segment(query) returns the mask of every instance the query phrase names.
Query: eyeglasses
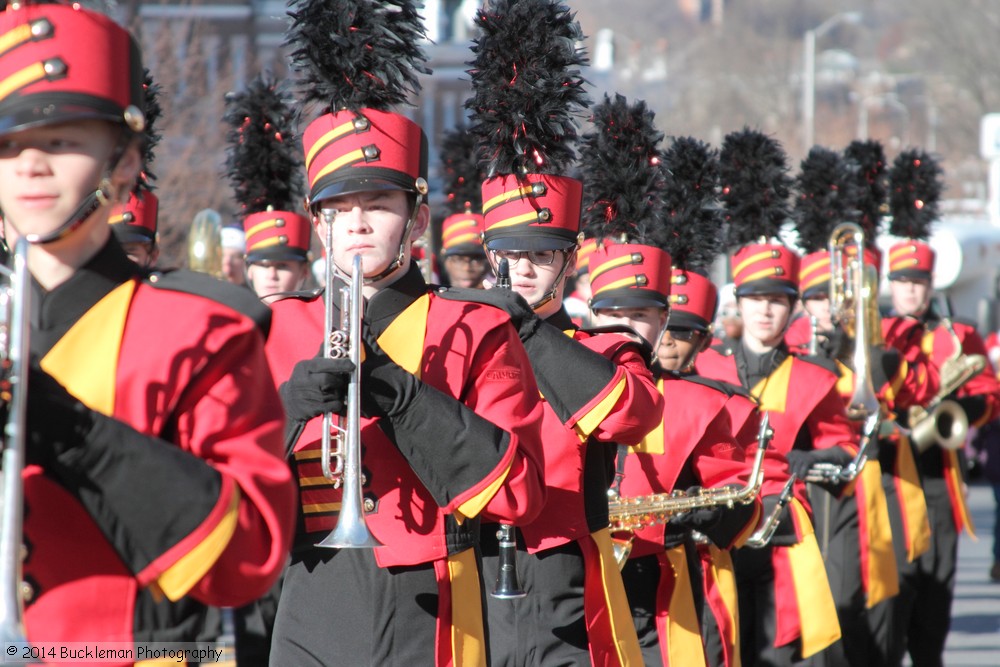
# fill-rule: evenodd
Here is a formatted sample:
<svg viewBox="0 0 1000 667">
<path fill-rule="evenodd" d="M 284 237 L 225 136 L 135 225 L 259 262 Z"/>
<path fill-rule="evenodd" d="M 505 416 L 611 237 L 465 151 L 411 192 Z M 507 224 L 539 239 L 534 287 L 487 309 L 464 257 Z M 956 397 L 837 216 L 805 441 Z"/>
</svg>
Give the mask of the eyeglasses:
<svg viewBox="0 0 1000 667">
<path fill-rule="evenodd" d="M 498 262 L 502 259 L 508 260 L 510 267 L 514 267 L 521 258 L 526 256 L 531 263 L 537 266 L 547 266 L 553 263 L 558 251 L 554 250 L 526 251 L 496 250 L 492 250 L 493 257 Z"/>
<path fill-rule="evenodd" d="M 686 342 L 692 340 L 702 332 L 692 329 L 676 329 L 668 327 L 667 331 L 673 339 Z"/>
</svg>

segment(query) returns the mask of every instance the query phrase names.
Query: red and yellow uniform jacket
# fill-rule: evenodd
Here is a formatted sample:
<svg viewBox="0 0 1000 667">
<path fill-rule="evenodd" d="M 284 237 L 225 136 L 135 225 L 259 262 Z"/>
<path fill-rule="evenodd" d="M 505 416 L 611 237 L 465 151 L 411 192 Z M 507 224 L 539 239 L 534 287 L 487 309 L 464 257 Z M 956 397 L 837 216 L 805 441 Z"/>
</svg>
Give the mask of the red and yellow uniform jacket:
<svg viewBox="0 0 1000 667">
<path fill-rule="evenodd" d="M 898 576 L 889 525 L 889 509 L 880 479 L 885 461 L 886 472 L 895 477 L 896 497 L 903 520 L 907 550 L 914 557 L 926 550 L 929 534 L 925 504 L 919 478 L 910 448 L 897 446 L 895 437 L 891 442 L 884 442 L 878 458 L 871 456 L 853 486 L 854 496 L 858 507 L 860 560 L 862 583 L 867 596 L 866 605 L 870 607 L 898 592 Z M 889 419 L 904 413 L 910 406 L 927 404 L 938 391 L 938 373 L 918 347 L 912 345 L 904 352 L 893 346 L 875 348 L 869 358 L 875 392 Z M 786 344 L 804 355 L 810 336 L 808 318 L 799 318 L 792 323 L 786 336 Z M 852 369 L 837 359 L 836 364 L 840 376 L 836 387 L 846 407 L 854 393 L 857 379 Z M 860 435 L 860 423 L 854 426 Z"/>
<path fill-rule="evenodd" d="M 988 355 L 985 346 L 974 326 L 961 322 L 952 322 L 954 336 L 944 321 L 932 313 L 921 318 L 907 317 L 887 317 L 882 319 L 883 335 L 887 344 L 901 351 L 907 358 L 925 354 L 932 368 L 939 372 L 946 360 L 956 352 L 956 337 L 962 354 Z M 952 501 L 953 515 L 957 531 L 965 528 L 971 533 L 974 529 L 966 506 L 962 489 L 962 469 L 957 452 L 932 446 L 918 456 L 918 462 L 925 484 L 943 482 Z M 1000 383 L 987 357 L 987 367 L 953 394 L 966 412 L 971 426 L 979 426 L 1000 415 Z"/>
<path fill-rule="evenodd" d="M 639 442 L 661 419 L 663 401 L 639 348 L 629 337 L 615 333 L 594 334 L 575 329 L 563 311 L 549 318 L 547 322 L 562 329 L 583 346 L 608 358 L 615 366 L 613 378 L 599 386 L 557 387 L 561 402 L 575 407 L 553 409 L 552 391 L 546 396 L 546 385 L 560 370 L 545 371 L 532 358 L 545 401 L 543 428 L 546 498 L 543 510 L 536 520 L 520 526 L 528 551 L 534 553 L 575 541 L 608 527 L 607 489 L 610 485 L 609 464 L 614 455 L 614 443 Z M 587 399 L 565 399 L 566 395 L 574 391 Z M 611 444 L 588 447 L 590 441 Z"/>
<path fill-rule="evenodd" d="M 853 452 L 857 452 L 857 437 L 848 420 L 841 400 L 836 391 L 837 376 L 830 370 L 813 361 L 791 355 L 782 346 L 775 350 L 771 372 L 755 386 L 746 388 L 759 401 L 759 410 L 768 412 L 774 435 L 765 462 L 764 485 L 761 495 L 765 497 L 764 514 L 769 513 L 768 496 L 776 496 L 789 477 L 784 455 L 794 448 L 817 449 L 839 446 Z M 775 574 L 776 630 L 775 646 L 781 646 L 801 638 L 803 657 L 807 657 L 833 643 L 840 635 L 835 607 L 811 521 L 804 483 L 796 483 L 793 497 L 786 510 L 789 520 L 783 519 L 772 540 L 772 563 Z M 699 374 L 741 386 L 736 356 L 739 342 L 727 340 L 699 355 L 696 365 Z M 741 433 L 748 427 L 734 418 L 734 429 Z"/>
<path fill-rule="evenodd" d="M 467 519 L 482 516 L 488 520 L 514 522 L 536 516 L 542 496 L 539 428 L 542 410 L 527 358 L 507 315 L 487 306 L 443 298 L 428 289 L 414 266 L 405 276 L 372 299 L 364 315 L 383 350 L 401 367 L 418 376 L 423 382 L 459 400 L 509 433 L 506 448 L 501 451 L 479 450 L 462 441 L 429 443 L 421 456 L 407 460 L 380 426 L 378 418 L 361 418 L 362 463 L 367 475 L 362 494 L 373 508 L 365 517 L 371 533 L 385 545 L 373 551 L 380 567 L 413 565 L 437 561 L 473 548 L 476 535 Z M 300 488 L 299 534 L 296 548 L 308 549 L 334 528 L 342 494 L 320 472 L 321 416 L 309 421 L 294 447 L 293 462 Z M 277 382 L 287 380 L 297 362 L 316 355 L 323 339 L 324 315 L 322 298 L 288 298 L 272 304 L 273 322 L 266 352 Z"/>
<path fill-rule="evenodd" d="M 46 293 L 36 286 L 31 349 L 45 371 L 100 417 L 84 443 L 46 463 L 25 468 L 24 577 L 32 592 L 25 609 L 28 640 L 60 642 L 194 641 L 184 633 L 174 600 L 193 605 L 239 606 L 265 594 L 284 566 L 292 533 L 295 490 L 281 452 L 283 417 L 263 351 L 264 342 L 260 326 L 241 310 L 261 307 L 251 295 L 206 276 L 179 271 L 143 277 L 113 241 L 67 282 Z"/>
<path fill-rule="evenodd" d="M 631 497 L 682 491 L 695 485 L 707 488 L 745 484 L 751 470 L 747 454 L 756 450 L 756 429 L 747 442 L 736 441 L 727 405 L 731 402 L 733 412 L 747 415 L 747 422 L 756 422 L 757 413 L 753 401 L 722 383 L 660 371 L 657 386 L 664 398 L 663 421 L 638 444 L 631 448 L 626 460 L 620 495 Z M 699 586 L 722 639 L 726 664 L 738 664 L 738 632 L 737 597 L 731 559 L 721 551 L 741 544 L 752 533 L 760 518 L 761 506 L 758 498 L 748 505 L 735 507 L 725 513 L 717 523 L 702 529 L 715 545 L 705 548 L 702 566 L 705 576 L 690 572 L 684 550 L 690 548 L 684 538 L 688 529 L 662 524 L 636 530 L 631 558 L 655 555 L 660 565 L 657 586 L 657 632 L 662 660 L 665 665 L 705 665 L 705 659 L 692 587 Z M 668 419 L 669 415 L 683 414 L 685 419 Z"/>
</svg>

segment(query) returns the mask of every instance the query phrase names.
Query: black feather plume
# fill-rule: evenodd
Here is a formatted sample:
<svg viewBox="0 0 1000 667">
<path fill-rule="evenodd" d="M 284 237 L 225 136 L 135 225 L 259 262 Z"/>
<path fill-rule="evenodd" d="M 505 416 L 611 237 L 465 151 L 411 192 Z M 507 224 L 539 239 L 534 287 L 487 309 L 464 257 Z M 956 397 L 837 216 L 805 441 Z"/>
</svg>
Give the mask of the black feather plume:
<svg viewBox="0 0 1000 667">
<path fill-rule="evenodd" d="M 874 247 L 882 217 L 887 207 L 887 164 L 882 145 L 876 140 L 855 140 L 845 150 L 845 156 L 853 160 L 858 166 L 855 191 L 857 198 L 855 207 L 859 212 L 858 221 L 864 231 L 866 246 Z"/>
<path fill-rule="evenodd" d="M 473 46 L 474 60 L 469 63 L 474 93 L 465 106 L 471 111 L 472 131 L 479 139 L 479 156 L 488 179 L 500 174 L 545 173 L 564 174 L 575 158 L 574 144 L 579 134 L 575 117 L 589 105 L 580 68 L 588 61 L 578 45 L 584 38 L 574 14 L 564 5 L 552 0 L 490 0 L 477 14 L 476 23 L 481 32 Z"/>
<path fill-rule="evenodd" d="M 608 237 L 616 242 L 630 242 L 662 247 L 669 235 L 661 215 L 664 174 L 661 167 L 662 157 L 659 146 L 664 135 L 655 128 L 653 112 L 641 100 L 630 105 L 623 96 L 616 94 L 613 100 L 605 96 L 603 102 L 593 108 L 593 130 L 583 137 L 580 166 L 584 189 L 582 224 L 584 234 L 600 241 Z"/>
<path fill-rule="evenodd" d="M 418 73 L 430 74 L 430 70 L 423 64 L 427 58 L 420 45 L 425 37 L 425 29 L 414 3 L 408 0 L 289 0 L 291 22 L 286 35 L 286 45 L 291 47 L 292 66 L 298 75 L 298 84 L 304 103 L 319 102 L 326 111 L 372 109 L 387 111 L 407 103 L 408 96 L 420 92 Z"/>
<path fill-rule="evenodd" d="M 294 139 L 292 112 L 283 99 L 283 91 L 274 80 L 259 74 L 244 91 L 227 95 L 224 119 L 228 125 L 226 169 L 242 216 L 266 210 L 270 207 L 276 210 L 296 210 L 303 194 L 301 152 Z"/>
<path fill-rule="evenodd" d="M 479 212 L 482 208 L 481 186 L 483 177 L 476 158 L 476 138 L 463 125 L 443 133 L 440 146 L 441 167 L 444 181 L 443 190 L 446 196 L 446 208 L 449 214 L 460 214 L 465 212 L 467 207 L 474 212 Z"/>
<path fill-rule="evenodd" d="M 692 137 L 682 137 L 674 140 L 664 155 L 663 167 L 667 175 L 664 193 L 664 211 L 670 236 L 665 249 L 670 253 L 675 267 L 706 274 L 722 249 L 722 235 L 723 213 L 718 200 L 717 189 L 719 181 L 718 152 L 707 144 Z"/>
<path fill-rule="evenodd" d="M 155 149 L 162 137 L 157 130 L 157 124 L 162 114 L 162 108 L 159 102 L 161 87 L 153 81 L 151 74 L 148 69 L 144 69 L 144 77 L 143 86 L 144 92 L 143 113 L 145 121 L 145 125 L 142 136 L 142 168 L 134 191 L 138 193 L 154 190 L 153 182 L 157 178 L 150 168 L 155 156 Z"/>
<path fill-rule="evenodd" d="M 855 222 L 858 213 L 854 208 L 856 200 L 856 163 L 831 150 L 815 145 L 800 164 L 800 172 L 795 181 L 796 198 L 794 208 L 794 215 L 799 237 L 799 245 L 807 252 L 814 252 L 828 248 L 830 236 L 836 226 L 843 222 Z"/>
<path fill-rule="evenodd" d="M 893 164 L 890 174 L 889 206 L 892 219 L 889 228 L 890 234 L 900 237 L 926 240 L 930 237 L 932 224 L 938 218 L 938 204 L 942 191 L 942 183 L 940 179 L 943 172 L 937 162 L 927 153 L 918 149 L 912 149 L 899 154 Z"/>
<path fill-rule="evenodd" d="M 744 128 L 725 137 L 720 154 L 720 179 L 722 190 L 721 199 L 725 207 L 725 216 L 727 224 L 726 246 L 734 250 L 763 238 L 777 237 L 781 226 L 790 216 L 789 196 L 792 180 L 788 173 L 787 157 L 780 142 L 760 132 Z"/>
</svg>

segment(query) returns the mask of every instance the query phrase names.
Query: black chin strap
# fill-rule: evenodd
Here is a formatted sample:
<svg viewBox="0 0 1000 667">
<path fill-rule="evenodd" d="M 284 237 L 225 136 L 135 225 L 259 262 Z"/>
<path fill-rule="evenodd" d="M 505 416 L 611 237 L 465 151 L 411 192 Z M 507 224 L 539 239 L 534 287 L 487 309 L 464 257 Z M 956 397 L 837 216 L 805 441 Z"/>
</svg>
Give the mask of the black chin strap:
<svg viewBox="0 0 1000 667">
<path fill-rule="evenodd" d="M 47 244 L 64 238 L 76 230 L 95 212 L 102 206 L 112 202 L 112 195 L 109 179 L 103 178 L 98 188 L 86 196 L 79 206 L 59 228 L 45 235 L 35 234 L 25 235 L 26 241 L 31 244 Z"/>
</svg>

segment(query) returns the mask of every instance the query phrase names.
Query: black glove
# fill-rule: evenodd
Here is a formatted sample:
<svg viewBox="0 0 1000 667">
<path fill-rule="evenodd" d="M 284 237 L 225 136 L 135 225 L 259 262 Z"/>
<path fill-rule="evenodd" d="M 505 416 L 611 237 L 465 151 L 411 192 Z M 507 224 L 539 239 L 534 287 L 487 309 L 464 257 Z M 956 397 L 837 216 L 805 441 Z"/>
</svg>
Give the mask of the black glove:
<svg viewBox="0 0 1000 667">
<path fill-rule="evenodd" d="M 723 507 L 719 506 L 694 509 L 671 516 L 669 521 L 671 525 L 704 532 L 716 525 L 721 517 Z M 687 490 L 687 495 L 692 495 L 698 492 L 698 488 L 692 488 Z"/>
<path fill-rule="evenodd" d="M 841 327 L 837 326 L 832 331 L 817 332 L 819 355 L 832 360 L 843 359 L 848 356 L 852 344 L 852 340 Z"/>
<path fill-rule="evenodd" d="M 810 468 L 816 463 L 829 463 L 842 466 L 846 466 L 853 460 L 853 456 L 846 450 L 837 446 L 827 448 L 808 450 L 794 449 L 786 454 L 789 471 L 800 479 L 805 479 Z"/>
<path fill-rule="evenodd" d="M 279 392 L 288 422 L 292 424 L 304 424 L 314 417 L 327 413 L 343 413 L 346 391 L 355 365 L 348 359 L 328 359 L 320 357 L 299 361 L 293 370 L 290 378 L 279 387 Z"/>
<path fill-rule="evenodd" d="M 450 288 L 438 294 L 443 298 L 478 303 L 492 306 L 504 311 L 509 315 L 513 325 L 518 331 L 520 339 L 524 341 L 531 337 L 537 329 L 541 321 L 535 312 L 520 294 L 511 290 L 495 288 L 486 290 L 458 288 Z"/>
</svg>

